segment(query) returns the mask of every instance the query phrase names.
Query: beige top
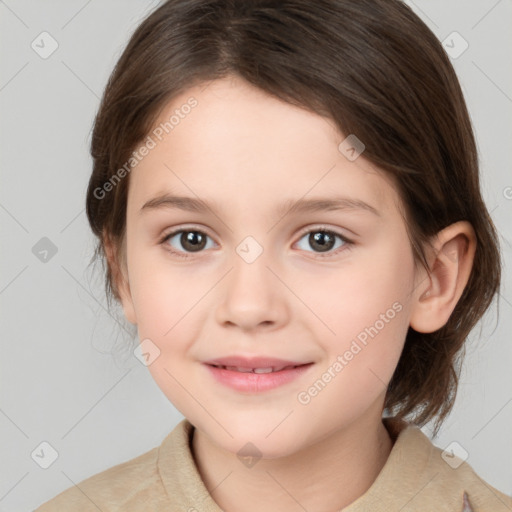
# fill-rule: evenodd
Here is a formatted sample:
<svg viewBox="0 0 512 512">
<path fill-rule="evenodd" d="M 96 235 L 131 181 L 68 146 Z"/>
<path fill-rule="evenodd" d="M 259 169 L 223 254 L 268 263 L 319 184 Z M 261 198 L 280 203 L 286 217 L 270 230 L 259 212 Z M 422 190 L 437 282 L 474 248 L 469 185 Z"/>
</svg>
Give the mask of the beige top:
<svg viewBox="0 0 512 512">
<path fill-rule="evenodd" d="M 418 427 L 392 418 L 385 418 L 384 423 L 394 441 L 394 445 L 384 466 L 369 489 L 341 512 L 512 512 L 512 498 L 502 493 L 482 480 L 467 463 L 448 457 L 449 464 L 442 457 L 442 450 L 434 445 Z M 182 420 L 159 446 L 142 455 L 97 474 L 68 489 L 38 508 L 36 512 L 64 511 L 101 512 L 121 511 L 126 512 L 146 511 L 157 512 L 223 512 L 210 495 L 201 478 L 194 461 L 190 446 L 191 437 L 194 427 L 186 420 Z"/>
</svg>

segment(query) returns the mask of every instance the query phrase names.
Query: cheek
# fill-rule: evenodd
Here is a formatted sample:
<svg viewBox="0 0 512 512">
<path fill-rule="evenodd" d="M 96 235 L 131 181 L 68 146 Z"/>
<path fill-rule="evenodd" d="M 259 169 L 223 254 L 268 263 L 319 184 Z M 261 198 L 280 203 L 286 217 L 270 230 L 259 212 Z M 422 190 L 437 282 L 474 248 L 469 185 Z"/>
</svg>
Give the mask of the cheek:
<svg viewBox="0 0 512 512">
<path fill-rule="evenodd" d="M 398 240 L 382 246 L 381 251 L 361 255 L 353 259 L 350 264 L 340 269 L 338 276 L 334 279 L 330 276 L 320 280 L 315 287 L 316 291 L 311 298 L 318 315 L 330 329 L 331 333 L 324 329 L 326 335 L 319 337 L 331 364 L 340 355 L 342 359 L 343 371 L 339 373 L 341 378 L 336 379 L 340 386 L 347 385 L 353 389 L 355 394 L 357 388 L 365 396 L 374 395 L 378 391 L 383 391 L 391 378 L 399 359 L 409 324 L 410 308 L 409 295 L 414 276 L 414 267 L 412 255 L 408 250 L 408 246 Z"/>
<path fill-rule="evenodd" d="M 309 290 L 304 299 L 325 325 L 325 340 L 332 340 L 329 344 L 345 343 L 359 336 L 363 341 L 369 329 L 374 333 L 376 328 L 380 335 L 387 331 L 392 338 L 395 331 L 403 332 L 404 324 L 408 324 L 407 313 L 409 306 L 409 295 L 414 276 L 413 260 L 406 247 L 402 250 L 393 250 L 388 246 L 384 246 L 381 250 L 360 252 L 340 267 L 338 271 L 330 269 L 322 274 L 316 274 L 313 287 L 311 283 L 302 282 L 302 290 Z M 300 281 L 308 279 L 303 276 Z"/>
<path fill-rule="evenodd" d="M 205 321 L 204 315 L 204 306 L 201 302 L 214 282 L 212 275 L 201 278 L 195 274 L 191 278 L 189 270 L 175 265 L 153 262 L 155 264 L 143 264 L 133 275 L 133 287 L 132 294 L 138 322 L 138 335 L 140 340 L 150 339 L 160 349 L 160 355 L 147 367 L 153 379 L 167 397 L 182 414 L 194 416 L 193 407 L 188 390 L 194 388 L 190 384 L 193 376 L 189 362 L 190 349 L 199 337 L 201 327 Z"/>
<path fill-rule="evenodd" d="M 321 318 L 336 334 L 328 333 L 321 324 L 317 331 L 327 333 L 317 338 L 327 356 L 318 373 L 309 384 L 311 388 L 304 389 L 299 401 L 304 407 L 303 414 L 316 414 L 326 428 L 335 428 L 339 423 L 352 420 L 363 414 L 370 405 L 384 395 L 400 357 L 408 328 L 410 306 L 407 299 L 412 271 L 405 260 L 395 264 L 391 258 L 373 266 L 353 267 L 334 282 L 326 279 L 324 283 L 325 296 L 330 298 L 324 302 Z M 316 304 L 320 308 L 321 302 L 317 295 Z"/>
<path fill-rule="evenodd" d="M 177 264 L 167 259 L 163 250 L 139 251 L 134 247 L 130 271 L 130 285 L 140 336 L 164 340 L 174 337 L 174 333 L 178 330 L 200 311 L 200 302 L 211 286 L 207 283 L 213 282 L 214 276 L 207 274 L 203 275 L 195 269 L 186 265 Z"/>
</svg>

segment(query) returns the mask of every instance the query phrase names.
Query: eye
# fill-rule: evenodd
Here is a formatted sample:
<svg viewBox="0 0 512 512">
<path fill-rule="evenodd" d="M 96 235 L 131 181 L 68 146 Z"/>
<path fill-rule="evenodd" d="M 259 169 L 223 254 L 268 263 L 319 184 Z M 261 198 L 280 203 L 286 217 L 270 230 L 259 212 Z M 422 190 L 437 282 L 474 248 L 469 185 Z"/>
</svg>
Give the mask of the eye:
<svg viewBox="0 0 512 512">
<path fill-rule="evenodd" d="M 180 229 L 172 232 L 164 236 L 160 243 L 164 245 L 165 249 L 177 256 L 186 258 L 191 257 L 191 253 L 199 253 L 205 249 L 209 249 L 215 246 L 214 242 L 207 234 L 202 231 L 194 229 Z M 353 243 L 342 235 L 334 231 L 322 227 L 304 232 L 302 237 L 297 243 L 299 249 L 316 253 L 320 256 L 330 256 L 344 250 L 348 250 Z M 305 247 L 305 243 L 314 250 L 312 251 Z"/>
<path fill-rule="evenodd" d="M 333 231 L 321 228 L 311 230 L 307 231 L 297 243 L 300 249 L 310 252 L 325 253 L 329 252 L 329 255 L 339 252 L 337 249 L 343 250 L 352 244 L 352 242 L 340 234 Z M 313 251 L 309 251 L 305 246 L 307 245 L 313 249 Z"/>
<path fill-rule="evenodd" d="M 160 242 L 166 246 L 166 249 L 182 257 L 188 257 L 187 253 L 199 252 L 206 248 L 207 249 L 213 247 L 213 242 L 209 236 L 203 232 L 195 229 L 191 229 L 189 230 L 179 230 L 166 235 Z M 208 245 L 209 239 L 212 243 Z"/>
</svg>

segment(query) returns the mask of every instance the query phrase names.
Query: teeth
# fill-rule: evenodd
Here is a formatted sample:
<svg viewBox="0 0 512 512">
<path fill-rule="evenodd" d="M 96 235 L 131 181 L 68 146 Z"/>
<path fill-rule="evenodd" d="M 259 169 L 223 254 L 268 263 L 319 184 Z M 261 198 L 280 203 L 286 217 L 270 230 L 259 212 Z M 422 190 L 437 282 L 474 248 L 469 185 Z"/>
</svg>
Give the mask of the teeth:
<svg viewBox="0 0 512 512">
<path fill-rule="evenodd" d="M 239 372 L 248 373 L 252 372 L 252 369 L 250 368 L 239 367 L 231 366 L 227 366 L 226 369 L 232 371 L 237 371 Z"/>
<path fill-rule="evenodd" d="M 258 374 L 263 373 L 270 373 L 274 371 L 272 367 L 268 367 L 266 368 L 255 368 L 253 371 L 253 372 Z"/>
<path fill-rule="evenodd" d="M 243 373 L 251 373 L 262 374 L 276 372 L 281 371 L 284 369 L 291 369 L 296 367 L 292 365 L 288 366 L 274 367 L 256 368 L 240 367 L 233 366 L 213 365 L 216 367 L 221 369 L 225 369 L 231 371 L 235 371 Z"/>
<path fill-rule="evenodd" d="M 269 366 L 265 368 L 248 368 L 240 366 L 225 366 L 218 364 L 214 364 L 215 368 L 219 368 L 222 370 L 228 370 L 232 372 L 249 373 L 268 373 L 279 372 L 283 370 L 290 370 L 297 367 L 293 365 L 287 366 Z"/>
</svg>

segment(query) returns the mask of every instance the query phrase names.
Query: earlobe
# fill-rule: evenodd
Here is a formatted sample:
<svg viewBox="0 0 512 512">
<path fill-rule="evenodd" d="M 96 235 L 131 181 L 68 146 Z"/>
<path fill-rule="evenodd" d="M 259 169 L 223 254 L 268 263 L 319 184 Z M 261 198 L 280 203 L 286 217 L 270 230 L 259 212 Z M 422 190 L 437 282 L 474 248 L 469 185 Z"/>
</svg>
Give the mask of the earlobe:
<svg viewBox="0 0 512 512">
<path fill-rule="evenodd" d="M 413 293 L 413 303 L 411 311 L 410 325 L 415 331 L 427 333 L 436 331 L 446 324 L 462 294 L 471 274 L 476 248 L 476 238 L 473 228 L 468 221 L 460 221 L 445 228 L 437 234 L 432 251 L 428 256 L 429 264 L 429 272 L 427 276 L 422 278 Z"/>
<path fill-rule="evenodd" d="M 127 270 L 118 256 L 118 251 L 126 251 L 124 239 L 120 248 L 116 248 L 114 243 L 109 236 L 105 234 L 103 238 L 104 242 L 104 248 L 108 266 L 111 272 L 112 282 L 117 298 L 120 302 L 126 319 L 130 324 L 137 324 L 136 317 L 127 274 Z"/>
</svg>

